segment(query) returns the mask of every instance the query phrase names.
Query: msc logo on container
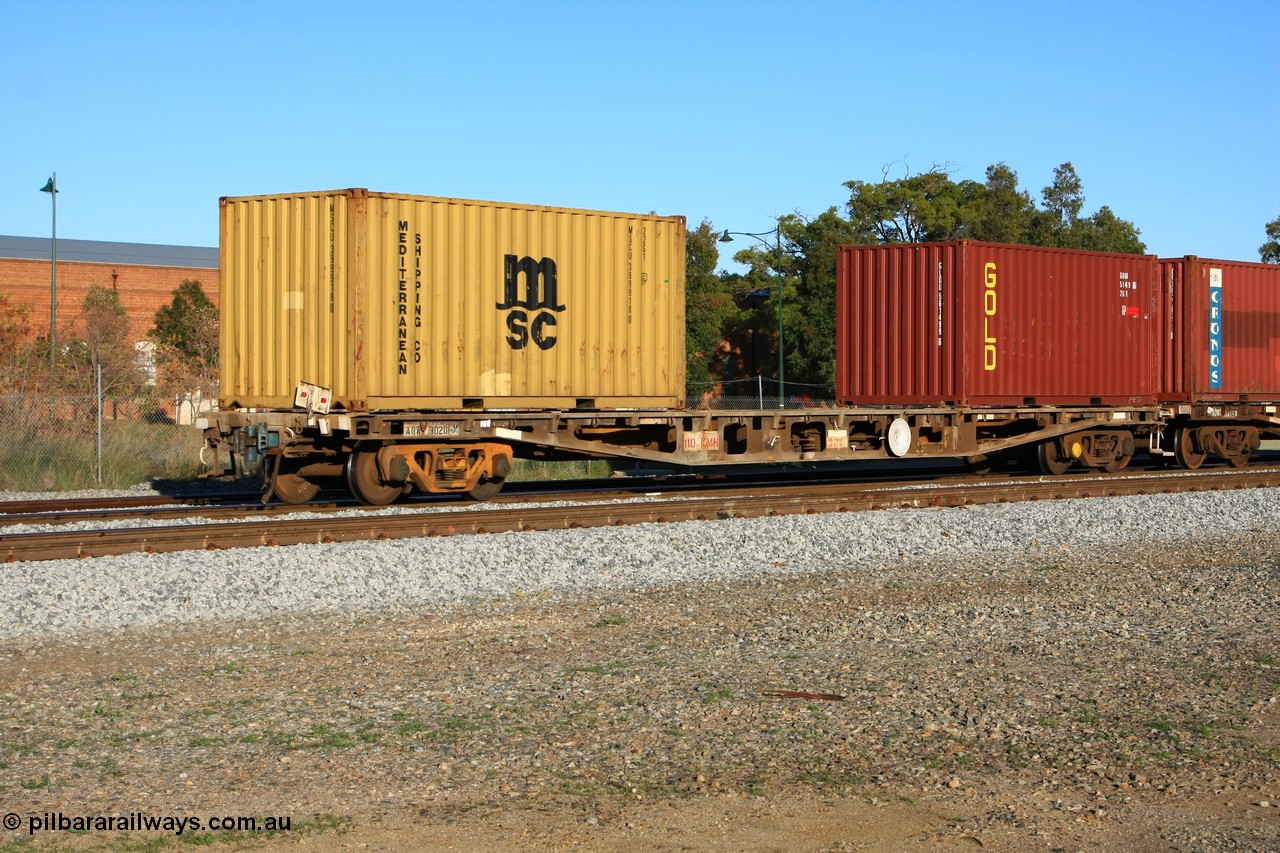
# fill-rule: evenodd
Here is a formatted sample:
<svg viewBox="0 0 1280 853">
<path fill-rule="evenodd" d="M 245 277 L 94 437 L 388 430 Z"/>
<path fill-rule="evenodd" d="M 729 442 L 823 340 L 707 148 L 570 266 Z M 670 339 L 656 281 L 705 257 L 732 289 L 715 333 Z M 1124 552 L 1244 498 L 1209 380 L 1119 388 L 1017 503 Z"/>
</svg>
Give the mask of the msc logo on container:
<svg viewBox="0 0 1280 853">
<path fill-rule="evenodd" d="M 543 258 L 539 262 L 528 256 L 522 257 L 509 253 L 504 260 L 504 298 L 496 307 L 501 311 L 508 311 L 506 325 L 510 333 L 506 339 L 512 350 L 524 350 L 531 339 L 538 348 L 545 351 L 554 347 L 557 341 L 556 330 L 558 312 L 564 311 L 566 306 L 558 303 L 556 262 L 551 258 Z M 524 277 L 523 296 L 520 285 L 520 276 Z"/>
</svg>

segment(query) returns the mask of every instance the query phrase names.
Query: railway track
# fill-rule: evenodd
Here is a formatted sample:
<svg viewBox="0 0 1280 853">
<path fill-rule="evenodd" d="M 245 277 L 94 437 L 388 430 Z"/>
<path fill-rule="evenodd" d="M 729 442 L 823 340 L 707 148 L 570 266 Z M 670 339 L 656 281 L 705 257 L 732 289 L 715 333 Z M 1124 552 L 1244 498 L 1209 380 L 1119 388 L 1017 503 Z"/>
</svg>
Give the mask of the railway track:
<svg viewBox="0 0 1280 853">
<path fill-rule="evenodd" d="M 197 516 L 214 520 L 256 516 L 267 517 L 300 512 L 322 513 L 358 509 L 377 511 L 381 507 L 363 507 L 344 489 L 322 492 L 309 504 L 261 503 L 262 487 L 248 489 L 169 495 L 104 496 L 0 501 L 0 528 L 22 525 L 48 525 L 128 519 L 161 520 Z M 709 474 L 655 473 L 587 480 L 527 481 L 511 483 L 485 506 L 544 500 L 573 501 L 623 499 L 656 492 L 668 494 L 701 492 L 714 495 L 734 489 L 777 488 L 779 473 L 775 470 L 764 473 L 720 472 Z M 788 482 L 819 486 L 843 484 L 887 485 L 901 482 L 904 474 L 914 481 L 960 482 L 971 477 L 957 464 L 894 462 L 879 465 L 864 463 L 844 468 L 829 466 L 788 470 L 785 474 Z M 396 507 L 471 508 L 477 506 L 455 495 L 413 495 Z M 1011 471 L 984 474 L 983 480 L 1025 480 L 1028 475 Z M 1256 467 L 1280 465 L 1280 452 L 1260 454 Z M 1166 470 L 1163 466 L 1136 463 L 1127 471 L 1160 473 Z M 1072 477 L 1105 476 L 1079 472 Z"/>
<path fill-rule="evenodd" d="M 606 501 L 597 494 L 569 506 L 461 505 L 454 511 L 361 512 L 353 515 L 312 514 L 268 520 L 214 522 L 147 527 L 107 528 L 0 534 L 0 553 L 8 562 L 195 550 L 217 550 L 250 547 L 612 526 L 616 525 L 903 508 L 952 507 L 1001 502 L 1274 487 L 1280 486 L 1280 467 L 1152 474 L 1146 472 L 1054 478 L 980 479 L 899 483 L 729 487 L 713 494 Z"/>
<path fill-rule="evenodd" d="M 316 499 L 304 505 L 261 502 L 262 487 L 255 490 L 184 495 L 113 496 L 83 498 L 0 501 L 0 528 L 21 525 L 48 525 L 121 519 L 160 520 L 196 516 L 213 519 L 279 515 L 303 512 L 320 513 L 351 510 L 379 511 L 382 507 L 364 507 L 345 490 L 320 493 Z M 508 484 L 503 493 L 486 502 L 486 506 L 525 502 L 532 500 L 588 500 L 625 499 L 659 490 L 667 494 L 758 487 L 776 488 L 776 472 L 766 475 L 746 475 L 737 472 L 724 475 L 667 475 L 627 476 L 588 480 L 526 481 Z M 816 484 L 892 482 L 903 475 L 901 463 L 884 470 L 865 465 L 850 469 L 800 470 L 788 473 L 792 481 Z M 414 494 L 397 507 L 465 508 L 477 506 L 457 495 Z M 958 467 L 941 465 L 915 466 L 913 477 L 955 477 Z"/>
</svg>

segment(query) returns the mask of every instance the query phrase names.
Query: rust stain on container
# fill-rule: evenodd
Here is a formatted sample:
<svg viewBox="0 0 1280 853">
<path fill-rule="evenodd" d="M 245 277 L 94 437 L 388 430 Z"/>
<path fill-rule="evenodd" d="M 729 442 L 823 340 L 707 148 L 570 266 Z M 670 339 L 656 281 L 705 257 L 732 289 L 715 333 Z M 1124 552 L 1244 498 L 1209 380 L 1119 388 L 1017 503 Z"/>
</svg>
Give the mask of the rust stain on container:
<svg viewBox="0 0 1280 853">
<path fill-rule="evenodd" d="M 1100 253 L 967 241 L 840 247 L 837 266 L 837 396 L 842 403 L 903 405 L 1132 404 L 1155 402 L 1161 383 L 1160 351 L 1163 322 L 1157 264 L 1153 256 Z"/>
<path fill-rule="evenodd" d="M 668 217 L 349 190 L 221 199 L 223 407 L 289 408 L 299 380 L 333 388 L 335 404 L 353 409 L 634 408 L 683 406 L 684 386 L 685 219 Z"/>
</svg>

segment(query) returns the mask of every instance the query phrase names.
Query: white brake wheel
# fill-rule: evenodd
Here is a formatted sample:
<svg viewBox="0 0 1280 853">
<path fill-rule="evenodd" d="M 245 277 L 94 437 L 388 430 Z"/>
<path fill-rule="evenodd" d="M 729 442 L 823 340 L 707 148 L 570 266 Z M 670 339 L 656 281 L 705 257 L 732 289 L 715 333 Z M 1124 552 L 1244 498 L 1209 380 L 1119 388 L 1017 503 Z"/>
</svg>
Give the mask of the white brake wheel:
<svg viewBox="0 0 1280 853">
<path fill-rule="evenodd" d="M 908 422 L 903 417 L 898 417 L 891 424 L 887 433 L 887 449 L 890 455 L 897 457 L 904 456 L 911 448 L 913 441 L 912 431 Z"/>
</svg>

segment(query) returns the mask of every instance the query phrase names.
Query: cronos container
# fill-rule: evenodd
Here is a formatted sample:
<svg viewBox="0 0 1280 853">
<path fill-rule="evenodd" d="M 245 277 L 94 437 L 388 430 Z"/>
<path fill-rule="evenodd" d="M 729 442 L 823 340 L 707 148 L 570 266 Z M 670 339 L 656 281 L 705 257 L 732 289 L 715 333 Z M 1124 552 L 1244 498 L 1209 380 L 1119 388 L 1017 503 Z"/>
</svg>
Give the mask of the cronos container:
<svg viewBox="0 0 1280 853">
<path fill-rule="evenodd" d="M 1242 401 L 1280 401 L 1280 265 L 1204 259 L 1192 256 L 1158 261 L 1168 300 L 1166 309 L 1172 328 L 1164 364 L 1166 397 L 1170 400 Z"/>
<path fill-rule="evenodd" d="M 685 219 L 349 190 L 221 199 L 221 403 L 223 407 L 291 408 L 300 381 L 332 389 L 332 405 L 352 410 L 678 407 L 684 403 Z"/>
<path fill-rule="evenodd" d="M 940 243 L 841 247 L 837 264 L 837 394 L 842 403 L 861 405 L 1077 405 L 1155 402 L 1160 388 L 1161 315 L 1156 260 L 1153 256 L 1100 253 L 966 241 Z"/>
</svg>

